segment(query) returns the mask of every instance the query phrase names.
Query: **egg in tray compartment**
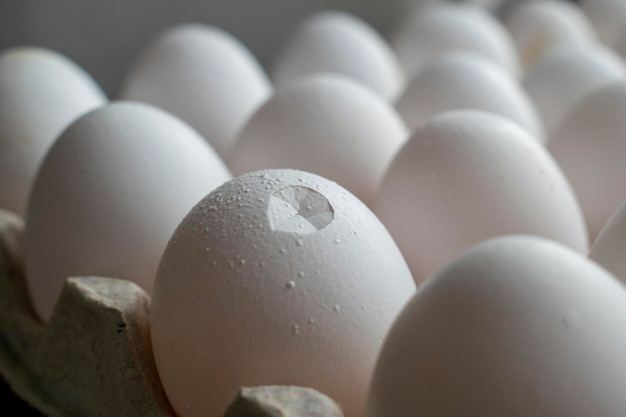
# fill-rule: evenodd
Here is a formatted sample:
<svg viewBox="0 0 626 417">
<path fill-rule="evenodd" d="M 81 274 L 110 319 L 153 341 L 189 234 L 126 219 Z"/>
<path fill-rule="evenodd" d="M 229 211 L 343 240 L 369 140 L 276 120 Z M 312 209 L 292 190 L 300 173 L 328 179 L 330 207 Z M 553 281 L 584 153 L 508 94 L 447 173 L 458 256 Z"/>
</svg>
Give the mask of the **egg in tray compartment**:
<svg viewBox="0 0 626 417">
<path fill-rule="evenodd" d="M 149 328 L 150 298 L 145 291 L 130 281 L 99 277 L 75 277 L 67 280 L 50 321 L 45 325 L 37 319 L 27 293 L 21 259 L 20 241 L 23 228 L 23 221 L 14 214 L 0 210 L 0 304 L 0 374 L 9 384 L 15 393 L 33 407 L 49 417 L 84 416 L 175 416 L 161 386 L 153 359 Z M 252 412 L 259 416 L 272 416 L 279 412 L 286 416 L 309 416 L 311 408 L 329 417 L 343 417 L 341 410 L 332 399 L 310 388 L 281 386 L 268 386 L 252 388 L 241 388 L 224 416 L 237 417 Z"/>
</svg>

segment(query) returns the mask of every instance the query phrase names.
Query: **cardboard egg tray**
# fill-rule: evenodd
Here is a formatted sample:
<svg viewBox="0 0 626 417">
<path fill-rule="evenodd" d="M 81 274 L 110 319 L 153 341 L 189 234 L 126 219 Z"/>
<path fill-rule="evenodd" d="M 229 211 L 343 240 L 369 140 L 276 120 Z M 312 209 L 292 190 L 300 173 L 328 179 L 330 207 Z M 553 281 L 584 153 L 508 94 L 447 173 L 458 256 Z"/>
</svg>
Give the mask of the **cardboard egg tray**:
<svg viewBox="0 0 626 417">
<path fill-rule="evenodd" d="M 35 316 L 27 291 L 21 259 L 20 241 L 23 224 L 15 215 L 0 211 L 0 373 L 16 394 L 42 413 L 50 417 L 87 416 L 117 417 L 132 416 L 175 416 L 160 383 L 152 353 L 149 322 L 150 308 L 150 297 L 134 283 L 119 279 L 96 277 L 74 277 L 67 280 L 49 323 L 43 324 Z M 309 388 L 269 386 L 253 388 L 242 388 L 224 417 L 288 416 L 299 417 L 342 417 L 340 409 L 331 399 Z"/>
</svg>

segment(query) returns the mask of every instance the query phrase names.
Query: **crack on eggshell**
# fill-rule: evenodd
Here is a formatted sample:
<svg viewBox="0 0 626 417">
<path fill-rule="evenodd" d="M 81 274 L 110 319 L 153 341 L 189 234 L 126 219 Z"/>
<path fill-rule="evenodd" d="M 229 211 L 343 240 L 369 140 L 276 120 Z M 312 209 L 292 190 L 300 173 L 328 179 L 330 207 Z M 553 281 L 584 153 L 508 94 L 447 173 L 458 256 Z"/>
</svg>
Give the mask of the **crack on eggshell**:
<svg viewBox="0 0 626 417">
<path fill-rule="evenodd" d="M 316 232 L 328 226 L 334 219 L 334 210 L 328 199 L 318 192 L 310 188 L 302 186 L 287 186 L 276 192 L 270 197 L 268 208 L 268 216 L 270 220 L 270 225 L 273 231 L 280 231 L 298 234 L 308 234 Z"/>
</svg>

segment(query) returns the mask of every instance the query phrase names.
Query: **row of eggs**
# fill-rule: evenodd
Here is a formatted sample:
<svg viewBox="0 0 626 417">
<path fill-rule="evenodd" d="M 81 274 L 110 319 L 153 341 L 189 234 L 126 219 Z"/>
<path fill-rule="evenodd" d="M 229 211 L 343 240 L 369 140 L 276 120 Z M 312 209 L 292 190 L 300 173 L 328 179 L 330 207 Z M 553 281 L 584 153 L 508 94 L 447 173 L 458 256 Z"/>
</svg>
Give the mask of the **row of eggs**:
<svg viewBox="0 0 626 417">
<path fill-rule="evenodd" d="M 132 279 L 151 292 L 155 275 L 152 322 L 155 356 L 167 395 L 180 416 L 220 415 L 238 386 L 273 383 L 313 386 L 337 399 L 349 417 L 362 415 L 373 368 L 390 327 L 419 284 L 435 274 L 408 305 L 388 336 L 372 385 L 371 415 L 414 415 L 416 406 L 433 415 L 462 415 L 469 408 L 482 415 L 509 415 L 513 406 L 526 407 L 528 415 L 621 415 L 620 393 L 606 398 L 623 384 L 626 373 L 618 365 L 625 342 L 621 338 L 623 289 L 607 272 L 581 256 L 626 195 L 623 180 L 622 109 L 626 107 L 625 68 L 618 54 L 594 42 L 593 28 L 575 5 L 549 0 L 523 3 L 507 16 L 507 30 L 487 12 L 471 6 L 436 3 L 417 7 L 389 45 L 365 23 L 343 13 L 323 13 L 306 21 L 281 53 L 272 76 L 276 92 L 250 53 L 231 36 L 215 28 L 189 24 L 167 31 L 141 56 L 128 77 L 121 96 L 125 101 L 110 104 L 87 74 L 58 54 L 34 48 L 15 49 L 0 56 L 0 206 L 25 216 L 24 259 L 35 310 L 44 321 L 50 317 L 65 276 L 89 273 Z M 593 245 L 591 257 L 622 279 L 625 211 L 620 208 Z M 484 243 L 449 263 L 468 247 L 489 237 L 517 233 L 539 235 L 571 248 L 535 238 L 503 238 Z M 322 175 L 346 187 L 300 171 L 273 170 L 232 177 L 265 168 L 294 168 Z M 599 11 L 608 0 L 588 0 L 584 6 Z M 574 345 L 565 357 L 560 335 Z"/>
</svg>

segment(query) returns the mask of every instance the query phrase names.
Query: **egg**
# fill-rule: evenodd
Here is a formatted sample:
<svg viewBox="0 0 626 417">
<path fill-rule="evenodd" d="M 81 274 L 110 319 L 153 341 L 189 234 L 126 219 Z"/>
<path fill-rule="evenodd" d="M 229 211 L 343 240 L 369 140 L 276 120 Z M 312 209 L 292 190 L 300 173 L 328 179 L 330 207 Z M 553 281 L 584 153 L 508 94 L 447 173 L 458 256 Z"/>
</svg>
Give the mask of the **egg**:
<svg viewBox="0 0 626 417">
<path fill-rule="evenodd" d="M 412 298 L 395 323 L 387 338 L 377 363 L 369 398 L 368 417 L 388 417 L 439 416 L 454 417 L 477 416 L 556 417 L 623 416 L 626 405 L 623 388 L 626 383 L 626 364 L 622 358 L 626 347 L 626 290 L 619 282 L 601 267 L 568 248 L 551 241 L 527 236 L 510 236 L 491 240 L 470 249 L 441 270 Z"/>
<path fill-rule="evenodd" d="M 382 342 L 395 317 L 414 292 L 414 284 L 409 270 L 393 240 L 380 222 L 355 196 L 336 184 L 313 174 L 290 170 L 266 170 L 238 177 L 215 190 L 193 208 L 174 233 L 162 257 L 156 279 L 151 308 L 151 334 L 157 368 L 166 393 L 177 414 L 183 417 L 222 415 L 241 386 L 290 385 L 311 387 L 330 396 L 340 405 L 346 417 L 363 416 L 371 373 Z"/>
<path fill-rule="evenodd" d="M 593 260 L 608 270 L 623 283 L 626 283 L 626 264 L 625 260 L 626 248 L 626 201 L 624 201 L 615 211 L 601 230 L 594 241 L 589 254 L 589 258 Z"/>
<path fill-rule="evenodd" d="M 472 109 L 495 113 L 515 122 L 540 141 L 544 140 L 543 128 L 534 106 L 514 78 L 500 67 L 480 55 L 464 52 L 452 52 L 428 65 L 414 78 L 396 104 L 396 108 L 411 131 L 423 124 L 438 113 L 451 110 Z"/>
<path fill-rule="evenodd" d="M 617 46 L 626 28 L 626 3 L 622 0 L 581 0 L 581 7 L 586 16 L 596 32 L 599 39 L 605 44 L 610 47 Z"/>
<path fill-rule="evenodd" d="M 338 182 L 366 203 L 372 201 L 385 170 L 396 152 L 408 137 L 406 127 L 394 109 L 381 97 L 359 83 L 343 76 L 326 75 L 315 75 L 277 91 L 275 95 L 258 110 L 243 130 L 233 150 L 229 165 L 236 175 L 261 169 L 276 168 L 291 168 L 312 172 Z"/>
<path fill-rule="evenodd" d="M 404 255 L 416 281 L 421 282 L 471 245 L 495 236 L 518 233 L 536 235 L 556 240 L 584 253 L 588 251 L 588 238 L 582 213 L 574 194 L 565 177 L 543 146 L 517 125 L 497 115 L 474 111 L 452 111 L 437 116 L 417 130 L 397 154 L 386 173 L 374 206 L 375 212 L 391 233 Z"/>
<path fill-rule="evenodd" d="M 596 45 L 589 45 L 584 47 L 576 46 L 563 47 L 541 60 L 525 75 L 523 85 L 539 112 L 549 135 L 554 133 L 565 116 L 574 105 L 587 94 L 599 87 L 626 78 L 626 67 L 620 57 L 610 50 Z"/>
<path fill-rule="evenodd" d="M 588 20 L 577 5 L 573 3 L 559 0 L 533 0 L 531 1 L 519 1 L 507 15 L 505 19 L 506 26 L 516 46 L 524 68 L 529 69 L 541 59 L 559 47 L 566 45 L 585 45 L 596 41 L 596 35 Z"/>
<path fill-rule="evenodd" d="M 456 4 L 441 4 L 427 8 L 416 14 L 411 14 L 396 30 L 392 38 L 391 44 L 410 79 L 416 75 L 424 66 L 448 52 L 455 51 L 464 51 L 476 53 L 492 61 L 513 75 L 519 74 L 520 68 L 514 45 L 505 29 L 497 20 L 485 11 L 475 6 Z"/>
<path fill-rule="evenodd" d="M 176 227 L 191 208 L 205 195 L 231 177 L 226 167 L 204 139 L 180 120 L 158 109 L 139 103 L 118 102 L 93 111 L 78 119 L 62 133 L 45 158 L 35 180 L 29 200 L 23 239 L 26 280 L 35 310 L 41 319 L 48 321 L 66 278 L 79 275 L 94 275 L 132 280 L 150 293 L 160 256 Z"/>
<path fill-rule="evenodd" d="M 227 33 L 215 27 L 196 24 L 184 24 L 170 29 L 156 39 L 153 43 L 137 60 L 126 79 L 121 98 L 148 103 L 166 110 L 181 118 L 201 133 L 222 157 L 227 156 L 239 131 L 254 112 L 271 94 L 272 88 L 266 75 L 252 54 L 237 40 Z"/>
<path fill-rule="evenodd" d="M 404 86 L 405 74 L 397 58 L 385 40 L 368 24 L 353 16 L 342 12 L 323 12 L 314 15 L 303 22 L 279 55 L 274 67 L 272 78 L 275 85 L 280 87 L 316 73 L 334 73 L 341 74 L 363 83 L 387 99 L 394 99 Z"/>
<path fill-rule="evenodd" d="M 6 50 L 0 54 L 0 206 L 23 217 L 25 211 L 28 195 L 38 168 L 47 151 L 63 128 L 80 115 L 106 103 L 106 97 L 91 77 L 81 68 L 64 56 L 51 50 L 33 47 L 18 47 Z"/>
<path fill-rule="evenodd" d="M 626 164 L 626 142 L 623 135 L 626 130 L 626 82 L 620 81 L 597 89 L 586 95 L 568 113 L 550 141 L 549 149 L 571 183 L 583 210 L 592 241 L 626 195 Z"/>
</svg>

